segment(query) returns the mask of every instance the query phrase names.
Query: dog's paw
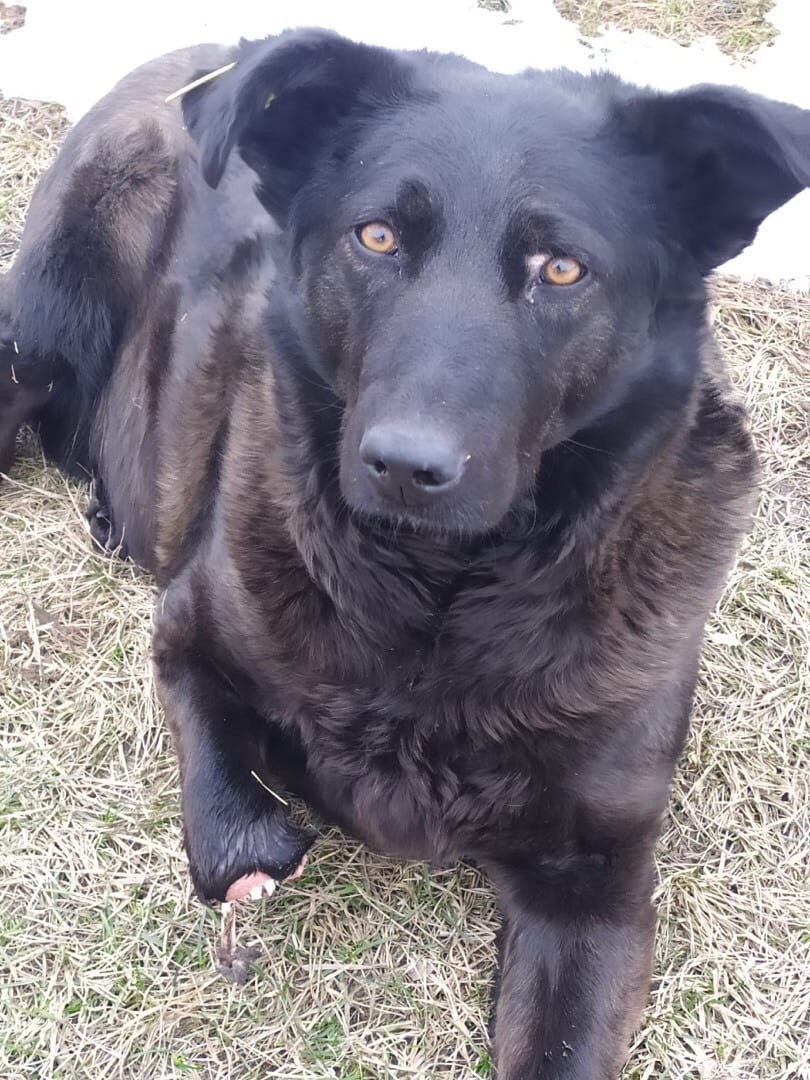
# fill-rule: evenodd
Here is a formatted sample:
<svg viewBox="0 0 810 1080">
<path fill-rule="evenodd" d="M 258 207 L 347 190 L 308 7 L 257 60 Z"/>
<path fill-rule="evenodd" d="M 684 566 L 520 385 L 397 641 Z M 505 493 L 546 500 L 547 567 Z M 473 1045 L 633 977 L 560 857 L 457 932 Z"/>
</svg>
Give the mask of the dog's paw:
<svg viewBox="0 0 810 1080">
<path fill-rule="evenodd" d="M 208 825 L 200 819 L 186 821 L 186 846 L 191 877 L 197 895 L 205 904 L 262 898 L 273 894 L 278 883 L 298 877 L 303 870 L 307 853 L 316 836 L 313 830 L 297 828 L 280 814 L 274 813 L 244 821 L 237 828 L 225 829 L 223 820 L 214 818 Z"/>
</svg>

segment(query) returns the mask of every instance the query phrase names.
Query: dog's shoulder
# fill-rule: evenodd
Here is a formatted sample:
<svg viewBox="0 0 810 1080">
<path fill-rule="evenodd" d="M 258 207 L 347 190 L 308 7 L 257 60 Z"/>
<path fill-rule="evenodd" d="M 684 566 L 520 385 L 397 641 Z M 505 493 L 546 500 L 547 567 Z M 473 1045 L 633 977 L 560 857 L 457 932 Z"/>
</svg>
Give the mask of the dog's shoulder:
<svg viewBox="0 0 810 1080">
<path fill-rule="evenodd" d="M 603 540 L 604 564 L 611 587 L 605 594 L 620 601 L 616 608 L 629 628 L 650 644 L 656 638 L 659 646 L 676 658 L 679 641 L 688 642 L 701 627 L 719 595 L 742 538 L 750 526 L 755 503 L 758 462 L 745 406 L 731 385 L 715 341 L 708 335 L 702 345 L 701 368 L 689 405 L 670 445 L 651 463 L 634 493 L 628 493 L 626 509 L 616 530 Z"/>
<path fill-rule="evenodd" d="M 750 526 L 759 471 L 759 462 L 750 428 L 750 418 L 742 397 L 730 380 L 722 354 L 713 338 L 708 336 L 703 347 L 701 376 L 696 387 L 695 406 L 677 462 L 676 482 L 677 510 L 692 527 L 689 549 L 696 553 L 705 534 L 705 548 L 707 555 L 711 553 L 725 565 L 736 550 L 741 536 Z"/>
</svg>

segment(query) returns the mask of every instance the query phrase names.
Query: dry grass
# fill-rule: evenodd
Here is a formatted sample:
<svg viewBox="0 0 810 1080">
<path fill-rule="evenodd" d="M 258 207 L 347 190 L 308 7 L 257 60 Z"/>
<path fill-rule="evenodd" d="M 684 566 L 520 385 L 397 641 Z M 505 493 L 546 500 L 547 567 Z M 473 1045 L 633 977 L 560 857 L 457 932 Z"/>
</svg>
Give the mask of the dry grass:
<svg viewBox="0 0 810 1080">
<path fill-rule="evenodd" d="M 626 30 L 643 30 L 687 45 L 702 37 L 714 37 L 723 51 L 730 54 L 745 55 L 773 39 L 776 30 L 766 18 L 775 0 L 554 0 L 555 5 L 564 17 L 579 24 L 583 34 L 591 36 L 610 26 Z"/>
<path fill-rule="evenodd" d="M 14 99 L 6 100 L 0 94 L 0 272 L 6 270 L 15 251 L 22 229 L 29 199 L 37 178 L 50 162 L 68 127 L 64 112 L 60 106 Z"/>
<path fill-rule="evenodd" d="M 389 863 L 330 833 L 303 879 L 246 919 L 241 942 L 261 944 L 265 960 L 243 990 L 228 986 L 211 972 L 216 918 L 190 901 L 181 849 L 174 767 L 149 681 L 150 582 L 130 567 L 92 552 L 82 515 L 85 491 L 45 466 L 31 437 L 11 478 L 0 491 L 0 670 L 3 710 L 0 731 L 0 939 L 3 973 L 0 982 L 0 1074 L 7 1080 L 202 1077 L 210 1080 L 467 1078 L 487 1074 L 486 1016 L 496 919 L 487 885 L 468 868 L 430 876 L 421 865 Z M 798 766 L 809 750 L 807 601 L 810 595 L 808 376 L 810 301 L 779 290 L 722 282 L 717 287 L 719 329 L 738 383 L 750 403 L 766 469 L 759 519 L 711 627 L 693 731 L 676 783 L 669 826 L 660 848 L 660 926 L 654 993 L 626 1080 L 781 1080 L 810 1077 L 810 900 L 805 862 L 810 836 L 809 775 Z M 7 101 L 0 131 L 0 252 L 12 249 L 34 176 L 50 157 L 64 125 L 58 110 Z"/>
</svg>

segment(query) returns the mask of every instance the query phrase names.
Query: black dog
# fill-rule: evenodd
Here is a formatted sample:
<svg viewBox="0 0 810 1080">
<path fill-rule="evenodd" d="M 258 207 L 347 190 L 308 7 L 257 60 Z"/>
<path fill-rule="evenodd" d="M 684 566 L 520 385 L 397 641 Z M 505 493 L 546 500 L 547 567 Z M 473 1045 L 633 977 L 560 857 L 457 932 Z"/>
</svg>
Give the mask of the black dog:
<svg viewBox="0 0 810 1080">
<path fill-rule="evenodd" d="M 743 411 L 732 400 L 706 324 L 704 275 L 749 244 L 764 217 L 810 182 L 810 112 L 714 86 L 666 95 L 564 71 L 499 77 L 457 57 L 383 51 L 310 30 L 226 50 L 208 46 L 171 55 L 130 75 L 75 128 L 34 197 L 21 251 L 0 297 L 0 464 L 8 469 L 19 424 L 33 421 L 54 460 L 96 476 L 93 533 L 155 572 L 163 593 L 157 608 L 154 653 L 159 688 L 180 757 L 186 848 L 199 897 L 219 901 L 295 871 L 311 841 L 252 775 L 296 791 L 348 831 L 390 854 L 441 861 L 472 857 L 490 871 L 504 914 L 495 1038 L 501 1080 L 616 1078 L 645 999 L 651 963 L 653 851 L 690 708 L 703 628 L 749 519 L 756 466 Z M 169 105 L 168 93 L 233 59 L 236 66 Z"/>
</svg>

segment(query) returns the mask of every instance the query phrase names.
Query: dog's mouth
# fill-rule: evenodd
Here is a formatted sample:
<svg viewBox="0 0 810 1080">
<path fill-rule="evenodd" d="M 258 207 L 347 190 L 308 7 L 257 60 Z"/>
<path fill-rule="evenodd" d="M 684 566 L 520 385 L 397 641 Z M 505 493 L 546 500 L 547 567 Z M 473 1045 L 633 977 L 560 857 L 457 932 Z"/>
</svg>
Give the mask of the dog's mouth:
<svg viewBox="0 0 810 1080">
<path fill-rule="evenodd" d="M 488 532 L 495 526 L 488 521 L 483 521 L 463 512 L 444 511 L 440 513 L 433 509 L 400 507 L 393 507 L 374 510 L 364 507 L 351 507 L 352 514 L 374 532 L 393 535 L 429 536 L 438 541 L 443 539 L 456 540 L 465 536 L 479 536 Z"/>
<path fill-rule="evenodd" d="M 478 537 L 487 534 L 499 526 L 511 506 L 511 485 L 506 481 L 500 487 L 498 499 L 492 499 L 473 478 L 462 477 L 438 491 L 429 481 L 425 491 L 407 489 L 395 482 L 385 489 L 356 470 L 352 470 L 346 482 L 341 476 L 341 494 L 352 515 L 376 533 L 429 536 L 436 541 Z"/>
</svg>

